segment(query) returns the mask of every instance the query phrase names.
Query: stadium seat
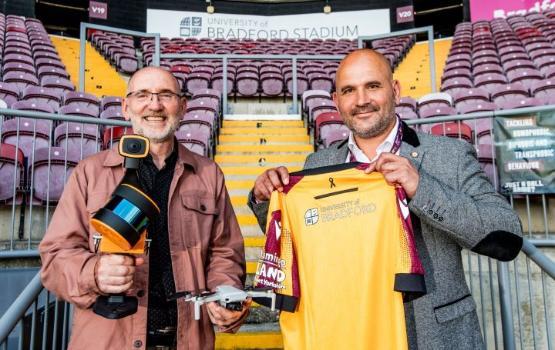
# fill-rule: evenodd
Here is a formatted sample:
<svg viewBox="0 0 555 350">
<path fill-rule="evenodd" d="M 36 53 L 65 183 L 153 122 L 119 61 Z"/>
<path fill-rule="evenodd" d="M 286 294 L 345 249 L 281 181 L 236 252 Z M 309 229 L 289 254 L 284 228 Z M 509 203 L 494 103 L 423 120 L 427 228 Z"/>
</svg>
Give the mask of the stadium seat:
<svg viewBox="0 0 555 350">
<path fill-rule="evenodd" d="M 24 155 L 21 149 L 16 149 L 15 145 L 4 143 L 0 143 L 0 203 L 4 204 L 17 198 L 17 187 L 19 187 L 24 178 L 23 174 L 24 168 Z"/>
<path fill-rule="evenodd" d="M 39 103 L 45 103 L 51 106 L 53 111 L 58 110 L 60 106 L 62 98 L 60 94 L 55 90 L 43 87 L 35 86 L 28 86 L 23 92 L 22 96 L 22 100 L 25 101 Z"/>
<path fill-rule="evenodd" d="M 210 152 L 209 148 L 210 142 L 210 133 L 205 131 L 200 131 L 203 129 L 199 129 L 192 132 L 190 130 L 184 131 L 180 130 L 175 133 L 177 140 L 191 151 L 200 155 L 206 156 L 210 156 Z"/>
<path fill-rule="evenodd" d="M 58 201 L 63 191 L 65 183 L 71 174 L 72 171 L 77 164 L 77 160 L 66 156 L 64 149 L 60 147 L 45 147 L 43 148 L 37 148 L 35 153 L 34 162 L 30 169 L 30 178 L 32 178 L 33 188 L 33 197 L 43 204 L 54 203 Z"/>
<path fill-rule="evenodd" d="M 104 97 L 103 97 L 100 104 L 101 108 L 100 107 L 101 111 L 105 111 L 110 108 L 119 108 L 121 111 L 121 104 L 122 100 L 121 97 L 115 96 L 106 96 Z"/>
<path fill-rule="evenodd" d="M 495 87 L 491 93 L 491 100 L 499 106 L 513 99 L 517 98 L 528 97 L 528 91 L 526 87 L 519 83 L 513 83 L 509 84 L 502 85 Z"/>
<path fill-rule="evenodd" d="M 319 115 L 315 120 L 314 135 L 315 145 L 323 144 L 323 139 L 327 138 L 329 131 L 330 130 L 338 128 L 344 125 L 343 119 L 338 112 L 324 112 Z"/>
<path fill-rule="evenodd" d="M 58 77 L 49 76 L 45 76 L 41 81 L 41 85 L 44 87 L 48 87 L 55 90 L 59 93 L 63 95 L 65 93 L 69 91 L 74 91 L 75 87 L 71 81 L 67 79 Z"/>
<path fill-rule="evenodd" d="M 35 75 L 27 73 L 20 72 L 16 72 L 12 71 L 7 73 L 3 75 L 3 79 L 5 83 L 10 83 L 19 91 L 17 92 L 22 92 L 26 87 L 31 86 L 35 86 L 39 85 L 39 81 Z"/>
<path fill-rule="evenodd" d="M 96 153 L 101 149 L 101 135 L 98 125 L 73 122 L 64 122 L 57 126 L 54 131 L 54 139 L 55 145 L 62 148 L 67 151 L 68 156 L 72 159 L 77 159 L 79 160 Z"/>
<path fill-rule="evenodd" d="M 332 129 L 330 130 L 325 139 L 322 140 L 322 148 L 328 148 L 333 145 L 339 142 L 341 142 L 349 138 L 349 130 L 345 127 L 340 127 L 342 128 Z"/>
<path fill-rule="evenodd" d="M 547 80 L 539 81 L 532 85 L 531 91 L 533 96 L 541 101 L 543 104 L 548 105 L 555 104 L 555 81 L 550 79 Z"/>
<path fill-rule="evenodd" d="M 131 127 L 117 126 L 107 127 L 104 129 L 103 140 L 104 149 L 108 149 L 112 148 L 117 147 L 122 136 L 128 134 L 133 134 L 133 130 Z"/>
<path fill-rule="evenodd" d="M 64 98 L 64 106 L 73 106 L 78 108 L 82 110 L 87 110 L 91 114 L 98 117 L 100 110 L 100 100 L 95 96 L 91 94 L 82 92 L 76 92 L 70 91 L 65 93 Z"/>
<path fill-rule="evenodd" d="M 125 118 L 124 118 L 120 107 L 113 106 L 101 112 L 100 117 L 102 119 L 110 119 L 121 120 L 125 120 Z"/>
<path fill-rule="evenodd" d="M 210 80 L 211 80 L 211 76 L 210 74 L 201 72 L 202 73 L 193 73 L 189 74 L 186 83 L 186 89 L 189 93 L 192 91 L 209 88 Z"/>
<path fill-rule="evenodd" d="M 2 129 L 1 142 L 14 145 L 23 152 L 24 156 L 31 157 L 34 151 L 35 150 L 42 147 L 48 147 L 50 143 L 51 127 L 52 121 L 39 120 L 28 118 L 15 118 L 13 119 L 5 120 L 2 125 Z"/>
<path fill-rule="evenodd" d="M 18 99 L 19 97 L 19 89 L 14 85 L 10 83 L 2 82 L 0 82 L 0 99 L 4 101 L 9 109 Z"/>
<path fill-rule="evenodd" d="M 259 87 L 259 78 L 258 74 L 253 71 L 246 70 L 242 70 L 237 73 L 236 78 L 236 96 L 242 96 L 249 97 L 258 95 Z"/>
<path fill-rule="evenodd" d="M 467 124 L 463 122 L 447 122 L 445 123 L 436 124 L 431 127 L 431 134 L 441 136 L 445 136 L 453 138 L 460 139 L 464 140 L 472 144 L 472 131 L 471 127 Z"/>
</svg>

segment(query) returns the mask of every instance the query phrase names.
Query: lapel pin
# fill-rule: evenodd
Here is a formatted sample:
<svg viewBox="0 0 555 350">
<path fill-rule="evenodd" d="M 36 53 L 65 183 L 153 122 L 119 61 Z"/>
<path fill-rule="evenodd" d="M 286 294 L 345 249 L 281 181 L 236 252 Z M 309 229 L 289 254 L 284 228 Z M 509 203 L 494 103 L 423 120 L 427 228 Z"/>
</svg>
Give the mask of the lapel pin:
<svg viewBox="0 0 555 350">
<path fill-rule="evenodd" d="M 417 158 L 418 156 L 418 152 L 414 151 L 412 153 L 411 151 L 411 155 L 413 158 Z"/>
</svg>

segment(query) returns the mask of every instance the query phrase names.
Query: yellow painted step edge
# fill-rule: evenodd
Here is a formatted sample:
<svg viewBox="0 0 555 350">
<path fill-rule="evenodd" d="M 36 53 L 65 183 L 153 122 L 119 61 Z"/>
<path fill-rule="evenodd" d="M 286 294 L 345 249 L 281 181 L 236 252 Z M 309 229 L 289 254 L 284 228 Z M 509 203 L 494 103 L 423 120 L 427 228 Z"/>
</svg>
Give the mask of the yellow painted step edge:
<svg viewBox="0 0 555 350">
<path fill-rule="evenodd" d="M 216 336 L 215 348 L 224 350 L 225 349 L 283 349 L 283 340 L 280 332 L 266 332 L 240 333 L 242 332 L 235 334 L 221 333 L 217 333 Z"/>
</svg>

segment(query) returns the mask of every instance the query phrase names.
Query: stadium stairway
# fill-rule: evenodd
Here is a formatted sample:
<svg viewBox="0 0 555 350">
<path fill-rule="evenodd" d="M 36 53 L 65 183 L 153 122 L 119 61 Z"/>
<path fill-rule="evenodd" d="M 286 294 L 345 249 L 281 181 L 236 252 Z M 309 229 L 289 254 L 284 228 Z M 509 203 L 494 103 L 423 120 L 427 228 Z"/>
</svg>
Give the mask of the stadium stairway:
<svg viewBox="0 0 555 350">
<path fill-rule="evenodd" d="M 85 86 L 85 91 L 93 94 L 100 98 L 104 96 L 125 96 L 126 82 L 101 54 L 100 55 L 91 45 L 87 40 L 86 47 Z M 64 37 L 52 36 L 50 37 L 57 50 L 61 59 L 70 75 L 71 80 L 78 90 L 80 43 L 79 39 L 73 39 Z"/>
<path fill-rule="evenodd" d="M 287 121 L 240 121 L 224 120 L 220 133 L 215 160 L 221 167 L 225 175 L 227 188 L 245 240 L 245 249 L 247 261 L 247 285 L 252 285 L 252 278 L 256 268 L 256 262 L 264 243 L 264 236 L 247 204 L 247 196 L 254 183 L 256 177 L 268 168 L 284 165 L 291 171 L 296 171 L 301 169 L 307 155 L 313 151 L 313 146 L 310 142 L 310 138 L 301 120 Z M 276 320 L 277 316 L 266 309 L 255 305 L 251 310 L 251 314 L 244 325 L 237 334 L 217 334 L 216 349 L 282 349 L 282 340 Z"/>
<path fill-rule="evenodd" d="M 401 87 L 401 96 L 410 96 L 415 99 L 432 92 L 430 85 L 430 72 L 429 63 L 428 42 L 417 42 L 401 62 L 394 72 L 394 78 L 400 81 Z M 441 83 L 441 77 L 444 67 L 451 45 L 452 39 L 437 39 L 434 43 L 435 56 L 436 86 L 439 90 Z"/>
</svg>

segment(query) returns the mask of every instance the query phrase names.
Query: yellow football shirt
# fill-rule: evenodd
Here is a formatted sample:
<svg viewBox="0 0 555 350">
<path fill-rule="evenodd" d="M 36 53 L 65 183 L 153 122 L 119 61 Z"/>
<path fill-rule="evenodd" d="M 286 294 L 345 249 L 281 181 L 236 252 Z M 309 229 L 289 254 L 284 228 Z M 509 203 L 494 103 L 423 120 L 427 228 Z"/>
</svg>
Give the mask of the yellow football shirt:
<svg viewBox="0 0 555 350">
<path fill-rule="evenodd" d="M 286 349 L 407 349 L 407 342 L 403 303 L 403 293 L 421 294 L 425 292 L 422 274 L 413 274 L 416 263 L 414 243 L 407 239 L 398 213 L 397 200 L 394 187 L 387 184 L 380 173 L 364 174 L 360 164 L 352 163 L 291 173 L 290 184 L 281 192 L 275 191 L 271 196 L 267 227 L 267 241 L 258 266 L 255 283 L 259 287 L 272 287 L 280 296 L 278 307 L 289 312 L 280 312 L 280 324 Z"/>
</svg>

